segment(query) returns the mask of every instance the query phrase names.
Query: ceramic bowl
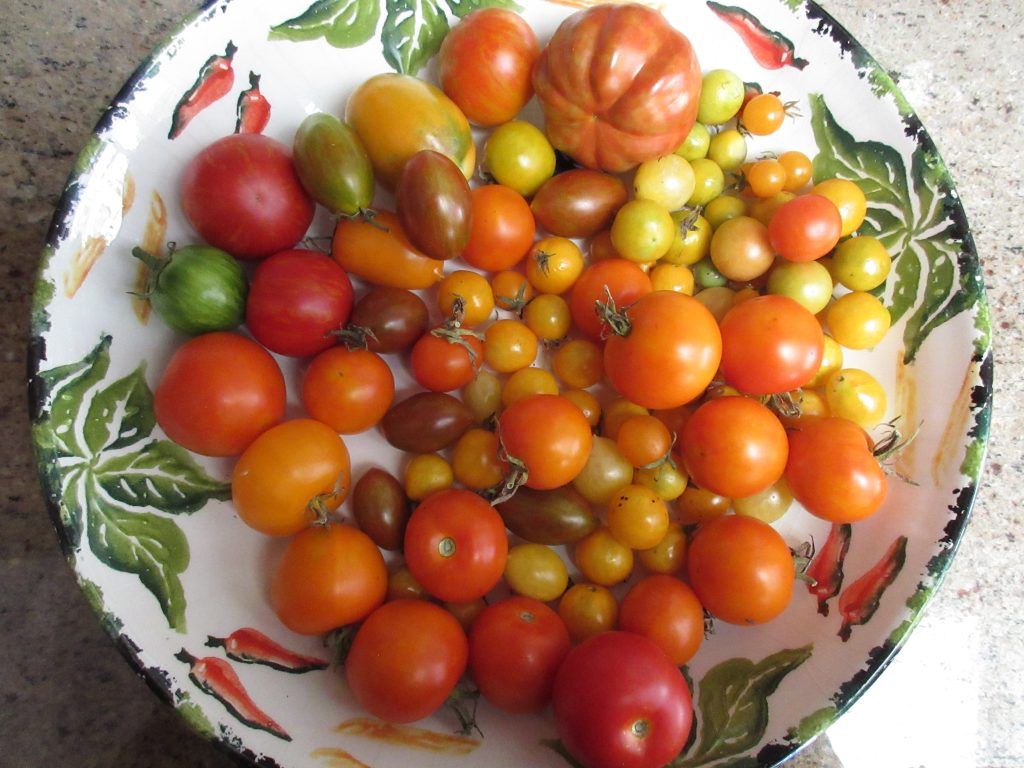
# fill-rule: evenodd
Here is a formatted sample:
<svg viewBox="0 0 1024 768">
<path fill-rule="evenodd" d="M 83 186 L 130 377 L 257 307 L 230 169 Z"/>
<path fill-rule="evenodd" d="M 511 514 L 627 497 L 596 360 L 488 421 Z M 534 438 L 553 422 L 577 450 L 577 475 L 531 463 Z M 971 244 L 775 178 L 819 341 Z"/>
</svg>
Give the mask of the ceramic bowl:
<svg viewBox="0 0 1024 768">
<path fill-rule="evenodd" d="M 102 624 L 130 662 L 199 733 L 260 766 L 401 765 L 566 765 L 549 714 L 509 717 L 482 703 L 477 714 L 483 735 L 454 736 L 455 721 L 443 711 L 410 726 L 387 727 L 360 712 L 321 639 L 296 635 L 282 627 L 265 598 L 267 574 L 282 545 L 243 526 L 229 501 L 230 460 L 203 458 L 174 446 L 155 423 L 152 394 L 171 353 L 182 341 L 135 295 L 142 278 L 131 248 L 198 241 L 179 207 L 178 184 L 184 165 L 199 149 L 236 128 L 236 106 L 253 72 L 272 109 L 264 133 L 289 143 L 301 119 L 314 110 L 343 114 L 347 96 L 375 72 L 403 71 L 436 77 L 431 54 L 447 29 L 478 3 L 342 2 L 228 0 L 206 4 L 145 60 L 104 114 L 74 168 L 56 212 L 38 278 L 32 315 L 31 408 L 39 474 L 60 545 Z M 870 204 L 863 232 L 879 234 L 894 258 L 893 272 L 879 293 L 895 322 L 884 342 L 868 352 L 847 351 L 846 365 L 870 370 L 889 391 L 889 417 L 919 429 L 917 438 L 897 456 L 888 501 L 879 513 L 848 528 L 834 527 L 795 507 L 774 525 L 792 547 L 812 539 L 840 578 L 814 593 L 802 583 L 782 616 L 755 629 L 720 624 L 687 668 L 697 716 L 692 742 L 675 764 L 678 768 L 716 764 L 771 766 L 783 762 L 837 719 L 891 662 L 944 578 L 969 519 L 985 452 L 992 387 L 989 318 L 978 260 L 958 195 L 932 140 L 885 70 L 833 19 L 814 3 L 795 0 L 743 0 L 742 9 L 707 3 L 662 3 L 661 10 L 695 45 L 702 69 L 725 68 L 797 102 L 800 114 L 772 136 L 750 138 L 750 155 L 795 148 L 817 157 L 817 173 L 856 179 Z M 216 57 L 229 58 L 235 84 L 170 139 L 174 107 Z M 519 0 L 518 8 L 544 43 L 560 21 L 587 1 Z M 372 464 L 399 471 L 400 461 L 375 430 L 348 439 L 356 476 Z M 282 359 L 294 405 L 298 361 Z M 321 210 L 309 233 L 329 234 L 331 221 Z M 410 383 L 398 357 L 392 360 L 401 389 Z M 525 114 L 539 120 L 535 101 Z"/>
</svg>

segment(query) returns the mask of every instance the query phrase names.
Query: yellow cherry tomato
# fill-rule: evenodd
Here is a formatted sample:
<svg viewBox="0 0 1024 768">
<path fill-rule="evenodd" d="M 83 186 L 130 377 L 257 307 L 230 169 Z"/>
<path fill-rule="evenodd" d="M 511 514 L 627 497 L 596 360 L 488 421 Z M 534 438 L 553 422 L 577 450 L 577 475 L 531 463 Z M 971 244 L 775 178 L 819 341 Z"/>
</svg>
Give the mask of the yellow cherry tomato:
<svg viewBox="0 0 1024 768">
<path fill-rule="evenodd" d="M 537 241 L 528 253 L 525 262 L 525 272 L 527 280 L 539 293 L 562 294 L 570 289 L 584 269 L 584 258 L 580 249 L 573 240 L 564 237 L 550 236 Z"/>
<path fill-rule="evenodd" d="M 568 585 L 569 577 L 566 565 L 556 551 L 546 545 L 533 543 L 525 543 L 512 546 L 508 552 L 504 575 L 506 583 L 516 593 L 545 602 L 555 600 L 562 596 Z"/>
<path fill-rule="evenodd" d="M 423 500 L 432 493 L 449 488 L 453 485 L 454 477 L 451 465 L 440 455 L 432 453 L 415 455 L 407 463 L 404 474 L 404 484 L 407 497 L 415 501 Z"/>
<path fill-rule="evenodd" d="M 558 612 L 565 624 L 573 643 L 578 643 L 590 636 L 616 628 L 618 613 L 618 603 L 614 595 L 607 587 L 596 584 L 578 583 L 569 588 L 561 597 L 558 607 Z"/>
<path fill-rule="evenodd" d="M 494 296 L 491 285 L 483 274 L 470 270 L 457 270 L 446 275 L 439 285 L 437 300 L 439 309 L 446 318 L 455 318 L 463 327 L 473 327 L 481 324 L 490 318 L 495 308 Z"/>
</svg>

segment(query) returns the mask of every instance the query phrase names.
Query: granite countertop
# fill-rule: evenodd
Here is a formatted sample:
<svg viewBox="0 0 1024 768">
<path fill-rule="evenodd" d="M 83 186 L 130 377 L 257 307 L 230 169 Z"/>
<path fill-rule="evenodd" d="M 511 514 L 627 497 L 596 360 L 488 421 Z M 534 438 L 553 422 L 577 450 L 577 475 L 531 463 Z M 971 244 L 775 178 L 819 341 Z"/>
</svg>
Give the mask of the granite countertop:
<svg viewBox="0 0 1024 768">
<path fill-rule="evenodd" d="M 883 5 L 872 0 L 831 0 L 822 4 L 892 73 L 939 147 L 963 200 L 982 262 L 995 334 L 995 395 L 988 460 L 973 517 L 945 583 L 918 628 L 887 672 L 834 728 L 791 761 L 793 768 L 912 768 L 1015 768 L 1024 765 L 1024 628 L 1024 565 L 1018 540 L 1022 525 L 1024 406 L 1024 326 L 1019 292 L 1024 234 L 1022 70 L 1017 53 L 1024 42 L 1024 8 L 1018 0 L 904 0 Z M 7 0 L 0 4 L 0 176 L 2 295 L 0 405 L 6 437 L 0 449 L 4 509 L 0 529 L 0 762 L 4 766 L 228 766 L 235 762 L 191 733 L 182 720 L 151 693 L 123 660 L 91 612 L 61 554 L 38 488 L 28 430 L 25 389 L 27 318 L 35 272 L 52 212 L 76 155 L 106 105 L 144 56 L 196 6 L 189 0 L 150 0 L 114 5 L 93 0 Z"/>
</svg>

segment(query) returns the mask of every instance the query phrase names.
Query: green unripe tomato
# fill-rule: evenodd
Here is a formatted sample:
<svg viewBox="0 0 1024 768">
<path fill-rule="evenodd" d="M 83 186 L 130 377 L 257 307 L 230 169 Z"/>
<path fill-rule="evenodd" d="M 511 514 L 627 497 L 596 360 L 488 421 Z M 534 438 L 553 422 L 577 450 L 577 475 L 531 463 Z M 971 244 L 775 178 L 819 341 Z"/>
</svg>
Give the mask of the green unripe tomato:
<svg viewBox="0 0 1024 768">
<path fill-rule="evenodd" d="M 530 197 L 549 179 L 554 175 L 556 164 L 555 152 L 544 133 L 531 123 L 520 120 L 513 120 L 498 126 L 486 140 L 484 148 L 484 161 L 487 172 L 499 183 L 512 188 L 525 197 Z"/>
<path fill-rule="evenodd" d="M 743 80 L 734 72 L 723 69 L 714 69 L 706 73 L 703 78 L 697 120 L 707 125 L 717 125 L 725 123 L 737 114 L 743 103 L 745 88 Z"/>
</svg>

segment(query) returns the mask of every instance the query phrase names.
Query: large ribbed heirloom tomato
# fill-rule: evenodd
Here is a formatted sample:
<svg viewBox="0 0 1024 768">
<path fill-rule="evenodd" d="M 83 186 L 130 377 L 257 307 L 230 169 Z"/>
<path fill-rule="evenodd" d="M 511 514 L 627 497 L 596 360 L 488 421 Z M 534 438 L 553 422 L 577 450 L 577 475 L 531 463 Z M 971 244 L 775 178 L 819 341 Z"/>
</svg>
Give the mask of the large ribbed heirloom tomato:
<svg viewBox="0 0 1024 768">
<path fill-rule="evenodd" d="M 695 51 L 686 36 L 671 26 L 660 12 L 639 4 L 600 5 L 571 15 L 559 27 L 542 52 L 533 73 L 534 90 L 544 111 L 546 133 L 554 146 L 585 166 L 613 172 L 625 171 L 639 163 L 674 151 L 688 134 L 696 119 L 702 76 Z"/>
</svg>

